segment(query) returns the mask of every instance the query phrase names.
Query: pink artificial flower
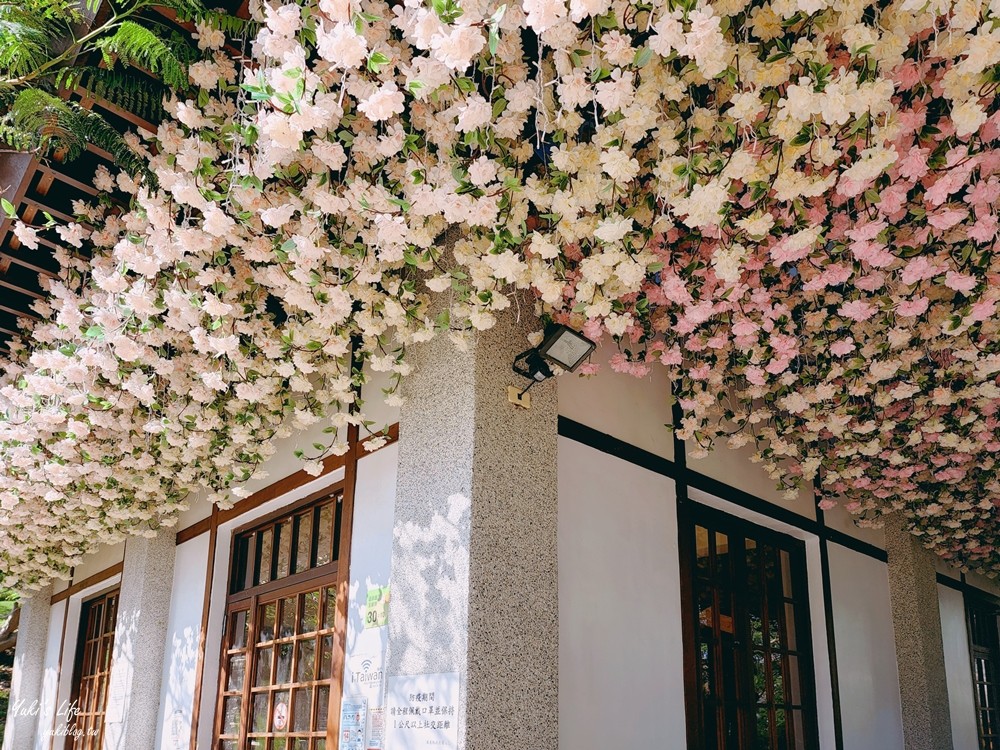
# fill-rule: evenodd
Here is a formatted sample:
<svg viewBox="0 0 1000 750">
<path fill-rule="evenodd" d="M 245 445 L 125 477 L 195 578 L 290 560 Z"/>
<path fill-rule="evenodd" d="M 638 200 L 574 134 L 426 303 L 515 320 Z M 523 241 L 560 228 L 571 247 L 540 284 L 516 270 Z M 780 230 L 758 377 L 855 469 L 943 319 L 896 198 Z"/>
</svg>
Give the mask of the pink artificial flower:
<svg viewBox="0 0 1000 750">
<path fill-rule="evenodd" d="M 916 317 L 923 314 L 929 308 L 929 298 L 922 296 L 911 299 L 903 300 L 896 305 L 895 309 L 898 315 L 902 317 Z"/>
<path fill-rule="evenodd" d="M 937 211 L 927 217 L 928 223 L 942 231 L 946 231 L 955 226 L 968 217 L 968 211 L 964 209 L 952 208 Z"/>
<path fill-rule="evenodd" d="M 885 274 L 879 271 L 874 271 L 866 275 L 858 278 L 854 282 L 855 287 L 863 291 L 874 292 L 884 286 L 885 282 Z"/>
<path fill-rule="evenodd" d="M 895 255 L 887 249 L 883 243 L 872 241 L 863 241 L 859 242 L 852 242 L 850 246 L 851 253 L 860 261 L 867 263 L 876 268 L 884 268 L 894 263 L 897 259 Z"/>
<path fill-rule="evenodd" d="M 899 175 L 911 181 L 915 181 L 921 178 L 928 172 L 928 168 L 927 164 L 930 153 L 930 148 L 913 148 L 908 151 L 903 159 L 898 163 L 897 167 Z"/>
<path fill-rule="evenodd" d="M 760 367 L 754 366 L 750 366 L 746 368 L 745 375 L 748 381 L 752 384 L 758 386 L 764 386 L 768 382 L 764 372 Z"/>
<path fill-rule="evenodd" d="M 926 256 L 920 255 L 910 260 L 904 268 L 901 274 L 901 280 L 904 285 L 911 285 L 923 280 L 931 278 L 937 275 L 942 271 L 941 267 L 932 264 Z"/>
<path fill-rule="evenodd" d="M 844 317 L 860 322 L 867 320 L 877 313 L 877 308 L 873 305 L 862 300 L 853 300 L 842 304 L 837 313 Z"/>
<path fill-rule="evenodd" d="M 967 233 L 970 238 L 979 243 L 984 244 L 991 242 L 997 236 L 998 230 L 998 223 L 997 216 L 992 214 L 984 214 L 974 223 Z"/>
<path fill-rule="evenodd" d="M 954 271 L 948 271 L 944 280 L 945 286 L 955 291 L 967 294 L 977 287 L 978 282 L 977 278 L 971 275 L 959 273 Z"/>
<path fill-rule="evenodd" d="M 1000 179 L 993 177 L 988 180 L 981 181 L 967 190 L 965 197 L 965 202 L 976 207 L 987 207 L 996 203 L 1000 195 Z"/>
<path fill-rule="evenodd" d="M 972 305 L 969 315 L 969 318 L 974 322 L 983 322 L 993 317 L 997 301 L 995 300 L 980 300 Z"/>
<path fill-rule="evenodd" d="M 853 352 L 856 348 L 853 338 L 849 337 L 848 338 L 839 340 L 832 344 L 829 349 L 831 353 L 836 356 L 844 356 Z"/>
<path fill-rule="evenodd" d="M 682 355 L 679 347 L 675 344 L 672 348 L 664 352 L 660 357 L 661 364 L 668 366 L 676 366 L 682 364 Z"/>
</svg>

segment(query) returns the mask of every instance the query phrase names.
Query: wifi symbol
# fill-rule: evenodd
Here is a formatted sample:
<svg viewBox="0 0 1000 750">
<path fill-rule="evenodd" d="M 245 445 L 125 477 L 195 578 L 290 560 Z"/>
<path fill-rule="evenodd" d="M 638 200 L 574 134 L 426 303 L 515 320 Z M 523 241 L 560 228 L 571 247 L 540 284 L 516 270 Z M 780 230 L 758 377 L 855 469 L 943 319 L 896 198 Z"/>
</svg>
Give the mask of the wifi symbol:
<svg viewBox="0 0 1000 750">
<path fill-rule="evenodd" d="M 365 659 L 361 661 L 362 671 L 366 672 L 370 671 L 372 666 L 372 659 Z"/>
</svg>

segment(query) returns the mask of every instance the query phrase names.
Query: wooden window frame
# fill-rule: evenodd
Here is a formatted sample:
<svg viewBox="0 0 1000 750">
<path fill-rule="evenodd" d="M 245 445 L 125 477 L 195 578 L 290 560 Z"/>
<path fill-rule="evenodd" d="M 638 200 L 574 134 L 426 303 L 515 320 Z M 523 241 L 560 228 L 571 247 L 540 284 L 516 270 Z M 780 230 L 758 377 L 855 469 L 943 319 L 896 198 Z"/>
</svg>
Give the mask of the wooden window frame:
<svg viewBox="0 0 1000 750">
<path fill-rule="evenodd" d="M 326 589 L 335 591 L 333 604 L 334 620 L 330 628 L 319 628 L 318 632 L 333 636 L 333 650 L 327 711 L 326 746 L 330 750 L 330 724 L 337 716 L 340 693 L 335 687 L 338 659 L 342 664 L 346 633 L 338 633 L 337 622 L 341 603 L 337 601 L 338 584 L 349 563 L 351 524 L 353 513 L 353 493 L 348 491 L 346 479 L 324 488 L 284 507 L 256 518 L 234 529 L 231 536 L 222 639 L 220 645 L 220 667 L 211 747 L 216 750 L 222 746 L 220 738 L 224 721 L 224 699 L 228 683 L 229 639 L 232 614 L 244 610 L 248 611 L 248 640 L 244 647 L 245 658 L 240 719 L 239 747 L 247 747 L 255 667 L 257 614 L 261 603 L 293 596 L 316 589 L 322 589 L 319 615 L 322 619 L 328 600 Z M 233 575 L 236 571 L 237 543 L 241 536 L 279 527 L 284 520 L 291 519 L 309 507 L 320 508 L 329 497 L 334 500 L 331 560 L 324 564 L 234 591 Z M 314 523 L 311 532 L 313 536 L 311 561 L 316 559 L 316 528 Z M 250 566 L 254 569 L 252 580 L 256 581 L 258 561 L 256 555 Z M 275 570 L 276 549 L 272 546 L 271 573 Z M 295 534 L 289 554 L 295 558 Z M 287 683 L 291 690 L 300 683 Z"/>
<path fill-rule="evenodd" d="M 793 607 L 796 616 L 795 631 L 800 676 L 801 706 L 805 748 L 819 747 L 818 717 L 816 695 L 815 662 L 812 640 L 810 602 L 808 594 L 808 572 L 804 541 L 712 507 L 686 500 L 679 505 L 678 522 L 678 543 L 680 563 L 686 725 L 689 750 L 715 750 L 717 740 L 702 737 L 702 703 L 699 690 L 697 650 L 699 622 L 699 613 L 695 601 L 695 527 L 699 525 L 727 534 L 731 538 L 750 539 L 788 552 L 792 576 L 792 598 L 801 604 Z M 740 726 L 741 744 L 749 742 L 747 735 L 749 722 L 744 720 Z M 745 606 L 737 604 L 739 610 L 733 617 L 745 618 Z M 741 690 L 746 690 L 748 675 L 743 675 Z M 752 653 L 744 647 L 744 655 Z"/>
<path fill-rule="evenodd" d="M 86 697 L 89 705 L 72 719 L 68 724 L 69 732 L 64 741 L 64 747 L 74 750 L 102 750 L 104 737 L 106 709 L 110 690 L 110 676 L 113 665 L 114 644 L 120 600 L 120 585 L 116 585 L 92 595 L 81 601 L 80 614 L 69 706 L 76 706 L 81 699 L 84 676 L 83 671 L 87 662 L 88 647 L 97 640 L 96 652 L 91 657 L 90 663 L 106 655 L 108 667 L 106 671 L 99 673 L 99 682 L 103 682 L 103 694 L 99 687 L 96 694 L 103 703 L 98 711 L 93 691 Z M 97 639 L 88 639 L 91 610 L 100 601 L 106 608 L 112 597 L 114 601 L 114 614 L 111 628 L 103 627 Z M 78 721 L 85 716 L 91 718 L 100 717 L 99 731 L 97 735 L 83 734 L 77 737 L 75 731 L 86 732 L 97 728 L 97 724 L 88 722 L 79 728 Z M 108 618 L 108 613 L 104 611 L 101 618 Z"/>
<path fill-rule="evenodd" d="M 995 741 L 991 744 L 986 744 L 982 719 L 983 709 L 979 693 L 980 683 L 977 673 L 977 658 L 985 658 L 991 662 L 994 676 L 994 692 L 1000 684 L 1000 599 L 984 592 L 972 591 L 967 588 L 963 593 L 964 600 L 975 715 L 975 723 L 977 731 L 977 739 L 981 750 L 999 750 L 1000 741 Z M 994 646 L 984 646 L 975 643 L 973 624 L 973 609 L 985 611 L 994 618 Z M 996 713 L 997 721 L 1000 721 L 1000 706 L 995 706 L 991 709 Z"/>
</svg>

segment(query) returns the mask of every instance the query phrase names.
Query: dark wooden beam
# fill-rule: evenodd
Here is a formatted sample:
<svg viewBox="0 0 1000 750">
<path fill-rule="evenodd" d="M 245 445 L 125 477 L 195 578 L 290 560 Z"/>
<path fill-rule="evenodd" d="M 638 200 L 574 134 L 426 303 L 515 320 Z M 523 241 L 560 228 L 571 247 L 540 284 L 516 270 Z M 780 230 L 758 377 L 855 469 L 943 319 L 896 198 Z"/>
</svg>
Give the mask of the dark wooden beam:
<svg viewBox="0 0 1000 750">
<path fill-rule="evenodd" d="M 0 258 L 5 259 L 46 276 L 53 278 L 57 278 L 57 273 L 33 264 L 25 260 L 9 254 L 0 251 Z"/>
<path fill-rule="evenodd" d="M 35 321 L 40 321 L 41 319 L 35 315 L 26 311 L 18 310 L 0 304 L 0 310 L 4 311 L 19 317 L 23 317 Z"/>
<path fill-rule="evenodd" d="M 39 165 L 38 171 L 51 176 L 60 181 L 92 196 L 98 196 L 99 192 L 94 187 L 78 180 L 61 171 L 45 165 Z"/>
</svg>

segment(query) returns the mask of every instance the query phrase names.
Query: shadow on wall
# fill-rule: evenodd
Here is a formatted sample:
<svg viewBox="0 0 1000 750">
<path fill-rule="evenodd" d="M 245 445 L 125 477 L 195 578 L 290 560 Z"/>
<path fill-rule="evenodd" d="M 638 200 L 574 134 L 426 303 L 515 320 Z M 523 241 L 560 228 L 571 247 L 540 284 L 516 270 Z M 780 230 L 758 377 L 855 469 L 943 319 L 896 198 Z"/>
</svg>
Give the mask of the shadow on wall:
<svg viewBox="0 0 1000 750">
<path fill-rule="evenodd" d="M 166 691 L 163 704 L 163 725 L 160 740 L 164 749 L 187 748 L 190 744 L 192 717 L 193 690 L 196 681 L 199 644 L 199 633 L 197 628 L 189 626 L 180 634 L 175 634 L 169 647 L 166 680 Z"/>
<path fill-rule="evenodd" d="M 16 608 L 11 612 L 0 612 L 0 746 L 3 742 L 11 684 L 13 666 L 20 609 Z"/>
<path fill-rule="evenodd" d="M 458 668 L 466 653 L 469 589 L 469 555 L 468 542 L 471 523 L 471 501 L 461 494 L 448 497 L 445 512 L 435 513 L 428 525 L 407 522 L 395 531 L 395 548 L 402 553 L 393 559 L 406 560 L 406 566 L 394 566 L 389 615 L 390 632 L 394 635 L 389 665 L 390 674 L 415 674 L 448 671 Z"/>
</svg>

